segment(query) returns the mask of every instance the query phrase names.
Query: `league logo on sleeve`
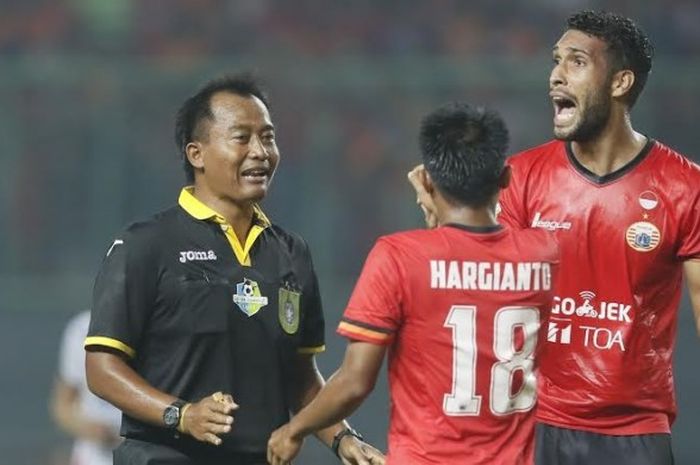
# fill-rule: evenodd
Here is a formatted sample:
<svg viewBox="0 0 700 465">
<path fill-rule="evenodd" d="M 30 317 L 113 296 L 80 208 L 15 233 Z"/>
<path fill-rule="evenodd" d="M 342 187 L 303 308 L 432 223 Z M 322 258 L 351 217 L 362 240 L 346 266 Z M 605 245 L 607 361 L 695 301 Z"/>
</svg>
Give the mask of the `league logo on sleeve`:
<svg viewBox="0 0 700 465">
<path fill-rule="evenodd" d="M 268 298 L 261 295 L 258 283 L 245 277 L 243 282 L 236 284 L 236 292 L 233 297 L 233 300 L 244 314 L 250 317 L 257 313 L 260 309 L 268 304 Z"/>
</svg>

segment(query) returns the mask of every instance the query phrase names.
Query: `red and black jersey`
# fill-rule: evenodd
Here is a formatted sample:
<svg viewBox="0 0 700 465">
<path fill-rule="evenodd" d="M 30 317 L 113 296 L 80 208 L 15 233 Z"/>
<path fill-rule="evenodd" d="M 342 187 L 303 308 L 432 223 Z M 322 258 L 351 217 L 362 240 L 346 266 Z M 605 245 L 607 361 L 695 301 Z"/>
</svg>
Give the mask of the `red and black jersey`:
<svg viewBox="0 0 700 465">
<path fill-rule="evenodd" d="M 369 255 L 338 329 L 339 333 L 353 340 L 389 345 L 389 376 L 391 400 L 388 464 L 444 464 L 523 465 L 532 463 L 536 386 L 533 370 L 541 314 L 551 307 L 552 276 L 558 257 L 557 245 L 550 235 L 541 231 L 515 231 L 501 227 L 481 228 L 448 225 L 436 229 L 404 232 L 380 238 Z"/>
<path fill-rule="evenodd" d="M 602 177 L 597 176 L 578 163 L 567 143 L 554 141 L 511 157 L 512 183 L 501 195 L 499 220 L 519 228 L 535 228 L 549 231 L 559 239 L 562 256 L 560 272 L 542 357 L 538 419 L 551 425 L 615 435 L 627 435 L 668 432 L 675 415 L 672 361 L 677 311 L 681 293 L 682 261 L 700 257 L 700 167 L 658 142 L 650 140 L 638 156 L 621 169 Z"/>
</svg>

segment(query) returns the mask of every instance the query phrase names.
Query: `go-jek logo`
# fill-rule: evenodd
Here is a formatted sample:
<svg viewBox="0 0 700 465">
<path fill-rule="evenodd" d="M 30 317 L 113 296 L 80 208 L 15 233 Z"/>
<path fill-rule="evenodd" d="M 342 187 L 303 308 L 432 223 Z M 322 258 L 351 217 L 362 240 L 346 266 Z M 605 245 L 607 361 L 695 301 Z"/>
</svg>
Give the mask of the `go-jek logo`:
<svg viewBox="0 0 700 465">
<path fill-rule="evenodd" d="M 583 291 L 579 293 L 580 301 L 570 297 L 564 297 L 554 296 L 553 301 L 552 314 L 558 315 L 586 317 L 603 320 L 616 321 L 628 323 L 632 323 L 631 309 L 631 305 L 623 303 L 601 301 L 594 305 L 596 294 L 591 291 Z"/>
<path fill-rule="evenodd" d="M 625 352 L 624 329 L 595 326 L 596 320 L 605 320 L 622 323 L 632 323 L 631 305 L 617 302 L 596 301 L 597 296 L 594 292 L 586 290 L 579 293 L 579 299 L 555 296 L 551 320 L 548 328 L 547 341 L 560 344 L 571 344 L 575 342 L 584 346 L 601 350 L 618 349 Z M 587 325 L 577 324 L 585 319 Z"/>
</svg>

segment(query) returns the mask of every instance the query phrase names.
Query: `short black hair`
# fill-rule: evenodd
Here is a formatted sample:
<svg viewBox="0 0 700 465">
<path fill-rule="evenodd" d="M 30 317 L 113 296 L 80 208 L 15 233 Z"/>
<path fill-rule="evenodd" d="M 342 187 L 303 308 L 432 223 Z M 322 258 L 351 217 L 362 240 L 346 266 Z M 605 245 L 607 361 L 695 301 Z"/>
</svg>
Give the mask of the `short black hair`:
<svg viewBox="0 0 700 465">
<path fill-rule="evenodd" d="M 175 141 L 179 150 L 188 182 L 194 181 L 194 170 L 186 155 L 186 146 L 192 141 L 206 137 L 207 133 L 202 131 L 203 122 L 211 121 L 213 117 L 210 106 L 211 98 L 219 92 L 226 92 L 245 97 L 254 96 L 261 100 L 269 110 L 270 108 L 267 96 L 258 79 L 254 74 L 247 72 L 242 73 L 227 74 L 209 81 L 193 95 L 186 99 L 177 112 L 175 124 Z"/>
<path fill-rule="evenodd" d="M 421 125 L 419 143 L 424 165 L 433 182 L 441 193 L 463 204 L 475 207 L 485 206 L 500 189 L 499 183 L 504 167 L 509 138 L 507 127 L 502 119 L 496 112 L 480 107 L 473 107 L 460 101 L 442 106 L 424 118 Z"/>
<path fill-rule="evenodd" d="M 570 16 L 567 21 L 568 28 L 580 31 L 599 38 L 605 42 L 612 58 L 613 70 L 615 72 L 626 69 L 631 70 L 635 76 L 635 81 L 626 98 L 629 108 L 635 104 L 645 85 L 652 68 L 654 49 L 648 37 L 633 20 L 616 14 L 604 11 L 583 10 Z"/>
</svg>

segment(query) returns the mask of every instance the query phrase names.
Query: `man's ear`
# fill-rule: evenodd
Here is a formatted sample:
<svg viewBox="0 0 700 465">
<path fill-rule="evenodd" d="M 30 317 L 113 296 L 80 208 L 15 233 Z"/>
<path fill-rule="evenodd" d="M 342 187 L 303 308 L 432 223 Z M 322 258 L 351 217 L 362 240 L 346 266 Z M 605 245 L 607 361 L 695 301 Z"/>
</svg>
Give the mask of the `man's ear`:
<svg viewBox="0 0 700 465">
<path fill-rule="evenodd" d="M 423 170 L 421 173 L 422 177 L 421 181 L 425 189 L 428 194 L 433 195 L 435 189 L 434 184 L 427 170 Z"/>
<path fill-rule="evenodd" d="M 611 86 L 611 96 L 615 98 L 620 98 L 624 96 L 629 93 L 634 84 L 635 80 L 635 76 L 632 70 L 621 70 L 614 74 L 612 79 Z"/>
<path fill-rule="evenodd" d="M 186 145 L 185 150 L 186 155 L 189 162 L 195 169 L 204 169 L 203 151 L 201 145 L 197 142 L 191 142 Z"/>
<path fill-rule="evenodd" d="M 505 165 L 499 177 L 498 184 L 498 185 L 500 189 L 504 189 L 508 187 L 510 183 L 512 175 L 512 171 L 510 167 L 511 166 Z"/>
</svg>

